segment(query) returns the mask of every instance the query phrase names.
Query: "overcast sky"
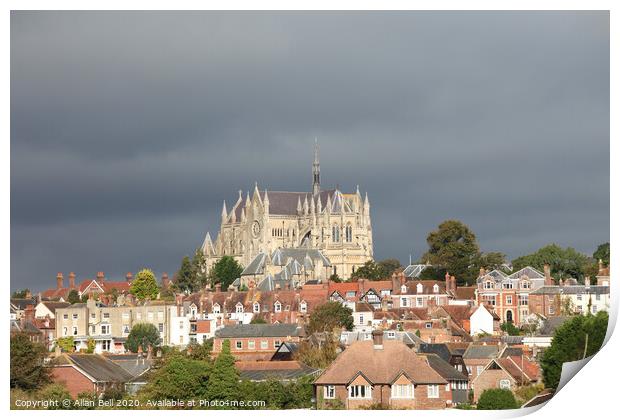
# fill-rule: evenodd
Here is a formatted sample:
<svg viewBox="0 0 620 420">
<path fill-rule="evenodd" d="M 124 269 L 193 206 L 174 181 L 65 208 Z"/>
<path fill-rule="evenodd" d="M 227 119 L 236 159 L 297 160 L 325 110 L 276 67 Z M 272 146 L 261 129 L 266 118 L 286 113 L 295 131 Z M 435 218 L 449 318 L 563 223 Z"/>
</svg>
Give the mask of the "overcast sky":
<svg viewBox="0 0 620 420">
<path fill-rule="evenodd" d="M 54 287 L 56 272 L 76 271 L 79 281 L 103 270 L 111 280 L 148 266 L 157 273 L 177 271 L 181 258 L 200 245 L 206 232 L 217 233 L 223 199 L 232 204 L 240 190 L 252 190 L 255 181 L 270 190 L 310 190 L 314 137 L 320 142 L 322 186 L 369 192 L 376 258 L 418 259 L 426 249 L 425 235 L 445 219 L 458 218 L 473 228 L 483 251 L 502 251 L 512 259 L 552 242 L 591 254 L 599 243 L 609 241 L 609 15 L 605 12 L 469 12 L 327 13 L 13 12 L 11 24 L 11 289 Z"/>
</svg>

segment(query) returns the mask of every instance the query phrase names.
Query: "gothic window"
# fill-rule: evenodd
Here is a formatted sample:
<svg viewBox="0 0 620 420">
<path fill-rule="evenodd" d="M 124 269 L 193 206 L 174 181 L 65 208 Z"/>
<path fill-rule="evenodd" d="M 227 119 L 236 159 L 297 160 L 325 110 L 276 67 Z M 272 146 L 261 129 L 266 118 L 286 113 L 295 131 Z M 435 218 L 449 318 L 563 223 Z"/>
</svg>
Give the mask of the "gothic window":
<svg viewBox="0 0 620 420">
<path fill-rule="evenodd" d="M 423 285 L 420 283 L 418 283 L 417 286 L 417 293 L 419 294 L 423 293 Z"/>
<path fill-rule="evenodd" d="M 352 227 L 350 224 L 346 226 L 345 231 L 345 238 L 346 242 L 352 242 Z"/>
<path fill-rule="evenodd" d="M 332 228 L 332 242 L 340 242 L 340 230 L 339 226 L 335 225 Z"/>
</svg>

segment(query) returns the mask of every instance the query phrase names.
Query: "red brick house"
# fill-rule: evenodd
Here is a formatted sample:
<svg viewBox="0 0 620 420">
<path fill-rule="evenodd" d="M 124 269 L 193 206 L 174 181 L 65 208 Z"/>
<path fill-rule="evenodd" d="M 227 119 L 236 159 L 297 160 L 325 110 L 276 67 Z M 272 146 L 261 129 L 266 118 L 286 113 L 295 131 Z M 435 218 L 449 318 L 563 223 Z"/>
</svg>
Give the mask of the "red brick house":
<svg viewBox="0 0 620 420">
<path fill-rule="evenodd" d="M 213 354 L 216 355 L 220 353 L 222 349 L 222 345 L 225 340 L 229 340 L 231 352 L 237 360 L 249 361 L 270 360 L 276 351 L 283 342 L 299 343 L 304 330 L 296 324 L 245 324 L 243 325 L 236 325 L 226 326 L 216 331 L 213 346 Z"/>
<path fill-rule="evenodd" d="M 339 355 L 336 359 L 314 382 L 314 390 L 318 408 L 321 409 L 342 405 L 347 409 L 365 408 L 374 405 L 391 408 L 424 409 L 443 409 L 450 405 L 452 396 L 449 383 L 430 367 L 425 359 L 419 356 L 402 342 L 395 340 L 383 340 L 383 332 L 375 329 L 372 341 L 357 341 Z"/>
<path fill-rule="evenodd" d="M 509 356 L 491 360 L 483 370 L 472 382 L 472 386 L 474 393 L 474 401 L 478 400 L 480 396 L 485 390 L 497 388 L 513 390 L 518 387 L 535 384 L 540 381 L 540 372 L 539 367 L 525 356 Z"/>
</svg>

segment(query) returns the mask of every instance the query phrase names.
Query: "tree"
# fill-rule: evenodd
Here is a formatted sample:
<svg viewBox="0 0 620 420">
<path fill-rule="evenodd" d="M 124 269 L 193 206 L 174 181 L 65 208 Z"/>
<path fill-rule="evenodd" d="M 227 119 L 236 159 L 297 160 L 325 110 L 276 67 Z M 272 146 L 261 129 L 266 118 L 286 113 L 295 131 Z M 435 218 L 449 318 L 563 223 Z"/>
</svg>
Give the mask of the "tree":
<svg viewBox="0 0 620 420">
<path fill-rule="evenodd" d="M 206 286 L 208 282 L 208 278 L 206 272 L 206 259 L 203 252 L 201 248 L 198 248 L 196 251 L 192 260 L 192 268 L 195 278 L 193 283 L 198 287 L 201 288 Z"/>
<path fill-rule="evenodd" d="M 266 324 L 267 322 L 263 317 L 259 316 L 254 316 L 250 322 L 250 324 Z"/>
<path fill-rule="evenodd" d="M 71 405 L 69 407 L 65 407 L 63 404 L 66 400 L 70 400 L 73 405 L 73 400 L 69 392 L 66 387 L 60 384 L 54 383 L 48 385 L 39 392 L 38 398 L 43 401 L 53 401 L 56 403 L 49 405 L 48 409 L 58 410 L 75 409 L 75 406 Z"/>
<path fill-rule="evenodd" d="M 302 342 L 299 347 L 299 350 L 296 355 L 296 359 L 308 366 L 318 369 L 325 369 L 334 361 L 337 355 L 338 345 L 337 341 L 329 334 L 327 333 L 325 341 L 322 345 L 314 345 L 307 341 Z"/>
<path fill-rule="evenodd" d="M 512 336 L 516 336 L 520 335 L 520 330 L 511 322 L 505 322 L 500 325 L 500 329 L 505 332 L 509 335 Z"/>
<path fill-rule="evenodd" d="M 549 264 L 552 276 L 557 281 L 561 279 L 573 278 L 582 281 L 586 274 L 589 266 L 591 266 L 593 261 L 585 255 L 580 253 L 571 247 L 563 248 L 556 244 L 551 244 L 543 247 L 534 253 L 517 258 L 511 262 L 515 271 L 527 266 L 530 266 L 543 272 L 545 264 Z"/>
<path fill-rule="evenodd" d="M 75 344 L 74 339 L 71 335 L 66 337 L 62 337 L 57 339 L 56 341 L 56 345 L 60 347 L 63 351 L 68 352 L 73 352 L 75 348 Z"/>
<path fill-rule="evenodd" d="M 23 333 L 19 333 L 11 336 L 10 343 L 10 388 L 20 388 L 26 390 L 35 390 L 50 382 L 49 369 L 44 364 L 44 359 L 47 354 L 45 347 L 38 343 L 31 342 L 29 336 Z"/>
<path fill-rule="evenodd" d="M 134 295 L 137 299 L 141 300 L 148 299 L 154 299 L 158 297 L 159 290 L 155 276 L 153 272 L 149 269 L 143 269 L 139 272 L 138 272 L 130 287 L 130 293 Z"/>
<path fill-rule="evenodd" d="M 400 261 L 394 258 L 390 258 L 375 263 L 373 260 L 368 260 L 364 265 L 359 267 L 352 273 L 351 278 L 356 279 L 361 278 L 371 280 L 380 280 L 388 278 L 396 271 L 402 268 Z"/>
<path fill-rule="evenodd" d="M 550 347 L 546 349 L 541 359 L 540 363 L 543 373 L 543 381 L 547 388 L 557 388 L 560 379 L 563 363 L 579 360 L 594 354 L 600 349 L 604 340 L 606 334 L 609 317 L 607 311 L 600 311 L 596 315 L 576 316 L 565 322 L 559 327 L 556 330 Z"/>
<path fill-rule="evenodd" d="M 194 267 L 189 257 L 188 256 L 184 256 L 180 267 L 176 274 L 175 287 L 179 292 L 191 293 L 196 290 L 198 286 L 196 282 Z"/>
<path fill-rule="evenodd" d="M 310 316 L 309 322 L 307 328 L 308 333 L 311 334 L 315 332 L 331 332 L 337 328 L 344 328 L 350 331 L 354 326 L 351 308 L 344 306 L 338 302 L 328 302 L 316 307 Z"/>
<path fill-rule="evenodd" d="M 159 331 L 155 325 L 148 323 L 138 323 L 133 326 L 126 340 L 125 347 L 129 350 L 134 353 L 138 352 L 139 346 L 141 346 L 143 351 L 147 351 L 149 345 L 153 348 L 158 347 L 161 341 Z"/>
<path fill-rule="evenodd" d="M 520 408 L 511 390 L 494 388 L 496 389 L 488 389 L 483 392 L 478 400 L 477 409 L 480 410 L 490 410 L 513 409 Z"/>
<path fill-rule="evenodd" d="M 481 253 L 474 233 L 463 223 L 457 220 L 448 220 L 441 223 L 435 231 L 430 232 L 427 238 L 428 250 L 421 258 L 422 263 L 429 263 L 433 266 L 433 270 L 423 270 L 424 278 L 428 278 L 431 273 L 437 279 L 441 279 L 447 271 L 456 278 L 459 283 L 474 281 L 477 277 L 480 267 L 493 269 L 504 263 L 505 258 L 503 254 L 497 252 Z"/>
<path fill-rule="evenodd" d="M 212 266 L 210 273 L 210 280 L 212 286 L 220 282 L 222 290 L 226 290 L 235 279 L 239 278 L 244 268 L 231 256 L 223 256 Z"/>
<path fill-rule="evenodd" d="M 67 297 L 67 301 L 72 304 L 81 302 L 81 299 L 77 290 L 74 289 L 70 291 Z"/>
<path fill-rule="evenodd" d="M 211 369 L 211 364 L 207 361 L 188 358 L 175 354 L 165 360 L 163 365 L 154 372 L 147 384 L 140 392 L 139 398 L 155 400 L 160 400 L 169 399 L 180 400 L 201 399 L 207 396 L 208 381 Z"/>
<path fill-rule="evenodd" d="M 610 262 L 610 243 L 608 242 L 598 246 L 596 251 L 593 253 L 593 257 L 597 262 L 601 260 L 604 266 L 609 266 Z"/>
<path fill-rule="evenodd" d="M 209 382 L 207 392 L 207 396 L 209 400 L 238 400 L 240 395 L 239 390 L 239 373 L 235 365 L 235 360 L 230 351 L 230 341 L 225 339 L 222 345 L 222 349 L 215 362 L 209 378 Z"/>
<path fill-rule="evenodd" d="M 30 296 L 31 292 L 30 290 L 26 288 L 26 289 L 19 290 L 12 293 L 11 298 L 18 298 L 16 299 L 22 298 L 20 299 L 26 298 L 29 294 Z"/>
<path fill-rule="evenodd" d="M 197 360 L 211 361 L 211 354 L 213 347 L 213 338 L 205 340 L 201 343 L 193 343 L 189 345 L 186 351 L 187 357 Z"/>
</svg>

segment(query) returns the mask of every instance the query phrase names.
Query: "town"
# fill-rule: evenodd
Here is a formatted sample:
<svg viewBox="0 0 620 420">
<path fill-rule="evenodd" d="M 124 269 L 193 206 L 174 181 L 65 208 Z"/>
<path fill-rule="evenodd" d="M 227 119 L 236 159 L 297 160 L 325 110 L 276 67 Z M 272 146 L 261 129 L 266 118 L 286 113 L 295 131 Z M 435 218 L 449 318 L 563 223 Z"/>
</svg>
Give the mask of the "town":
<svg viewBox="0 0 620 420">
<path fill-rule="evenodd" d="M 375 261 L 369 194 L 321 189 L 318 144 L 315 148 L 311 192 L 268 191 L 255 184 L 253 194 L 240 192 L 230 209 L 223 203 L 220 230 L 214 241 L 209 232 L 192 257 L 186 256 L 173 276 L 163 273 L 158 280 L 149 268 L 110 280 L 103 271 L 85 279 L 73 272 L 56 274 L 45 291 L 16 291 L 11 299 L 11 401 L 14 409 L 30 399 L 72 401 L 70 408 L 210 408 L 220 404 L 220 408 L 411 409 L 512 409 L 540 404 L 550 399 L 559 381 L 562 363 L 593 355 L 601 346 L 606 332 L 610 297 L 609 244 L 602 244 L 591 257 L 553 244 L 510 262 L 499 252 L 481 253 L 473 232 L 459 220 L 446 220 L 427 236 L 429 251 L 404 267 L 396 258 Z M 555 339 L 567 335 L 573 340 Z"/>
</svg>

